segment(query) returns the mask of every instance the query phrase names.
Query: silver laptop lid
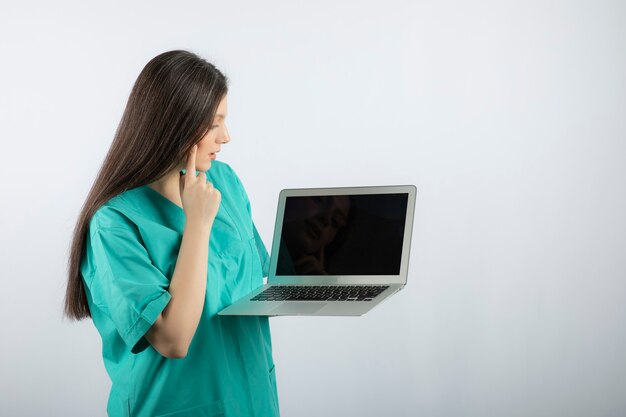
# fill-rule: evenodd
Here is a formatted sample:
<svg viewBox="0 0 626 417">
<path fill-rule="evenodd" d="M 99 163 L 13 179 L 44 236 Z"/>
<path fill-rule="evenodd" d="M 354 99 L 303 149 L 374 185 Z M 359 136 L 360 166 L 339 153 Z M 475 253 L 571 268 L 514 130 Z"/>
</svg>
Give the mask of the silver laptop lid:
<svg viewBox="0 0 626 417">
<path fill-rule="evenodd" d="M 280 192 L 273 238 L 268 284 L 405 284 L 407 273 L 417 187 L 410 185 L 390 186 L 285 189 Z"/>
</svg>

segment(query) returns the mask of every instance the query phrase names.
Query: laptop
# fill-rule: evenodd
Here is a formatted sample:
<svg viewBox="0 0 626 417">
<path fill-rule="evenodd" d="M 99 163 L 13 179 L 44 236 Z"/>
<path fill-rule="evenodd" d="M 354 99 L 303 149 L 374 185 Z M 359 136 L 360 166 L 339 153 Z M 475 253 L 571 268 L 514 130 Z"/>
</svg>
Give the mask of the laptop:
<svg viewBox="0 0 626 417">
<path fill-rule="evenodd" d="M 365 314 L 403 288 L 406 284 L 416 196 L 415 185 L 387 186 L 283 189 L 279 195 L 267 283 L 220 311 L 218 315 L 296 316 L 357 316 Z"/>
</svg>

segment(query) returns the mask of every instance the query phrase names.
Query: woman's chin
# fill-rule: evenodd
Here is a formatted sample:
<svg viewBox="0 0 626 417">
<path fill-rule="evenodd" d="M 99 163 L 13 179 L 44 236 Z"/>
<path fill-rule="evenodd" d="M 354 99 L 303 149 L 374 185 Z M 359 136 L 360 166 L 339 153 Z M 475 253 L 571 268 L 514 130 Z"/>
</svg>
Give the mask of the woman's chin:
<svg viewBox="0 0 626 417">
<path fill-rule="evenodd" d="M 210 162 L 205 162 L 196 165 L 196 170 L 201 171 L 206 171 L 210 169 L 211 167 L 211 162 L 209 161 Z"/>
</svg>

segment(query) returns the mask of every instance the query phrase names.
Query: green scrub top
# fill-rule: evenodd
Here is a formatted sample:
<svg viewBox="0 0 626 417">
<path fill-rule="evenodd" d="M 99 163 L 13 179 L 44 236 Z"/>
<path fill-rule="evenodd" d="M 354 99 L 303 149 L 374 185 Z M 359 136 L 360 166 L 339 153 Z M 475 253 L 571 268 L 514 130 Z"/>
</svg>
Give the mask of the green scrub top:
<svg viewBox="0 0 626 417">
<path fill-rule="evenodd" d="M 81 263 L 81 269 L 93 322 L 102 338 L 102 351 L 105 368 L 112 382 L 107 408 L 108 416 L 167 416 L 171 417 L 214 416 L 280 416 L 268 316 L 218 316 L 217 312 L 263 284 L 263 278 L 269 272 L 269 255 L 252 220 L 250 204 L 244 187 L 232 168 L 226 163 L 215 160 L 205 176 L 221 193 L 221 202 L 210 233 L 206 297 L 201 319 L 185 358 L 169 359 L 158 353 L 143 336 L 172 298 L 167 290 L 175 267 L 184 229 L 185 214 L 183 209 L 146 185 L 130 189 L 111 199 L 96 211 L 90 222 L 86 250 Z"/>
</svg>

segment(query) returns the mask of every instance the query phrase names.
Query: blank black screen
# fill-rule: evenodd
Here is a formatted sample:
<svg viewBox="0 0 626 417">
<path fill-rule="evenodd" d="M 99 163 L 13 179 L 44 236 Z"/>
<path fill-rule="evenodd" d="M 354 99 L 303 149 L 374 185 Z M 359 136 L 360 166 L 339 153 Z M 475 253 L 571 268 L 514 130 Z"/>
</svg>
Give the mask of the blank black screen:
<svg viewBox="0 0 626 417">
<path fill-rule="evenodd" d="M 408 199 L 408 193 L 397 194 L 364 194 L 333 196 L 307 196 L 287 197 L 285 207 L 277 265 L 276 275 L 399 275 Z"/>
</svg>

